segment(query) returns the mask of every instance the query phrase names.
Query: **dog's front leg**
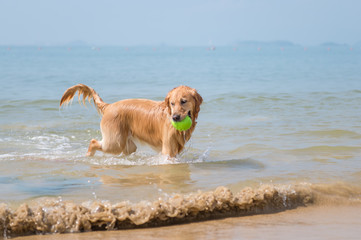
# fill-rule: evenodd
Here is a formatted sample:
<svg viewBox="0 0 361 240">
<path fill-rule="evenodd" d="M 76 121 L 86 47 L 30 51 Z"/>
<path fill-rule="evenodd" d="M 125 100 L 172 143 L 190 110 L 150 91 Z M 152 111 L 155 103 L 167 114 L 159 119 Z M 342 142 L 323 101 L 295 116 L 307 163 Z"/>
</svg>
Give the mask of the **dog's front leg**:
<svg viewBox="0 0 361 240">
<path fill-rule="evenodd" d="M 163 140 L 162 150 L 162 154 L 166 156 L 168 156 L 172 158 L 176 157 L 176 156 L 178 153 L 178 145 L 177 143 L 172 141 L 168 139 L 167 138 L 164 142 Z"/>
</svg>

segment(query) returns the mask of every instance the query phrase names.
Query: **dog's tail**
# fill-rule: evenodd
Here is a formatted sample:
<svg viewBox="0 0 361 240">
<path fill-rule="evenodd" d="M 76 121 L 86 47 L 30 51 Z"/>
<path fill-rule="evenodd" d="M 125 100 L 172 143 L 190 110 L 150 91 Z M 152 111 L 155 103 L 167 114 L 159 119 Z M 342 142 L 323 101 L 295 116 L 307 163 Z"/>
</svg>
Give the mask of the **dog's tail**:
<svg viewBox="0 0 361 240">
<path fill-rule="evenodd" d="M 79 102 L 82 102 L 85 106 L 85 101 L 87 97 L 88 99 L 89 103 L 91 99 L 93 99 L 95 107 L 100 114 L 103 114 L 105 109 L 109 104 L 105 103 L 95 91 L 94 89 L 83 84 L 78 84 L 67 89 L 64 93 L 62 97 L 60 103 L 60 107 L 64 104 L 69 104 L 78 90 L 78 94 Z M 80 99 L 80 95 L 83 95 L 82 100 Z"/>
</svg>

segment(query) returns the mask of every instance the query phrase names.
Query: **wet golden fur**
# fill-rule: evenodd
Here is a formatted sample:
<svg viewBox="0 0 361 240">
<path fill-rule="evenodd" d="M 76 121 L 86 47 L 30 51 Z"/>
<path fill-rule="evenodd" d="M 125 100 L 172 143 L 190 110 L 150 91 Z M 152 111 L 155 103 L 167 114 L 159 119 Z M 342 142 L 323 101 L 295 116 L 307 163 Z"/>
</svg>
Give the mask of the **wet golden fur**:
<svg viewBox="0 0 361 240">
<path fill-rule="evenodd" d="M 107 153 L 116 154 L 122 153 L 127 155 L 135 152 L 137 148 L 134 142 L 136 140 L 146 143 L 163 154 L 172 157 L 174 157 L 181 152 L 185 144 L 190 138 L 196 126 L 196 122 L 202 101 L 202 98 L 195 89 L 185 86 L 180 86 L 170 91 L 167 95 L 164 101 L 156 101 L 145 99 L 129 99 L 123 100 L 110 104 L 105 103 L 93 89 L 83 84 L 78 84 L 67 89 L 64 93 L 60 102 L 60 106 L 69 103 L 78 91 L 79 97 L 83 95 L 82 101 L 93 99 L 95 105 L 99 113 L 103 115 L 100 125 L 102 134 L 102 142 L 92 139 L 89 145 L 87 156 L 93 156 L 97 150 Z M 171 121 L 173 117 L 178 117 L 181 122 L 188 114 L 191 118 L 193 123 L 189 130 L 182 132 L 178 131 L 172 126 Z"/>
</svg>

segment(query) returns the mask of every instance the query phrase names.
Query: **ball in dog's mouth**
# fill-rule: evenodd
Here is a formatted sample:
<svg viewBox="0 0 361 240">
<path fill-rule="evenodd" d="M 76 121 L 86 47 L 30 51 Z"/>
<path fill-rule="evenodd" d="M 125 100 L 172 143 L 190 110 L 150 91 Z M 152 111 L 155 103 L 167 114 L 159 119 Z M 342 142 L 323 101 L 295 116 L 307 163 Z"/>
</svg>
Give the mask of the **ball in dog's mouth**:
<svg viewBox="0 0 361 240">
<path fill-rule="evenodd" d="M 178 121 L 176 122 L 172 120 L 171 122 L 174 128 L 175 128 L 180 131 L 185 131 L 189 129 L 192 125 L 192 121 L 190 117 L 188 116 L 186 116 L 182 121 Z"/>
</svg>

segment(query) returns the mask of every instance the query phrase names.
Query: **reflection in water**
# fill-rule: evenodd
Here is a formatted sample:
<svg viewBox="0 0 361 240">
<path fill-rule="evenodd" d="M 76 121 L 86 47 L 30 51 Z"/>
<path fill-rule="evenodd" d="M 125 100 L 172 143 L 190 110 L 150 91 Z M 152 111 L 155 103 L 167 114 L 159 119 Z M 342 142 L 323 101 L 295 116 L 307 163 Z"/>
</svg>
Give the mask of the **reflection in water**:
<svg viewBox="0 0 361 240">
<path fill-rule="evenodd" d="M 176 188 L 174 189 L 182 188 L 188 184 L 191 179 L 191 175 L 190 168 L 188 164 L 178 164 L 174 165 L 165 165 L 149 167 L 137 167 L 140 168 L 144 168 L 143 171 L 138 171 L 129 173 L 123 172 L 124 168 L 120 166 L 110 167 L 105 167 L 108 169 L 118 170 L 111 175 L 109 175 L 109 170 L 104 174 L 99 174 L 98 176 L 103 184 L 110 185 L 119 185 L 123 187 L 131 187 L 135 186 L 155 184 L 162 188 Z M 96 166 L 98 169 L 103 167 Z"/>
</svg>

